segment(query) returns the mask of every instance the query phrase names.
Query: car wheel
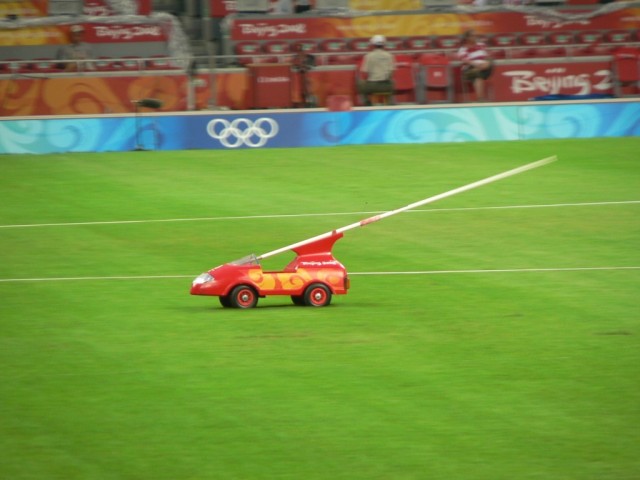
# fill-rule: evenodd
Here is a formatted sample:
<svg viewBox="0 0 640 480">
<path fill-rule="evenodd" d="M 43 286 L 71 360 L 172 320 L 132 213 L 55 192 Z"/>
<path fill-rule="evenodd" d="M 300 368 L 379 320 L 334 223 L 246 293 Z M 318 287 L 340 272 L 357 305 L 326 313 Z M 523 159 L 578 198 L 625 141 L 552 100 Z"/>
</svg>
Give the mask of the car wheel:
<svg viewBox="0 0 640 480">
<path fill-rule="evenodd" d="M 311 285 L 305 290 L 304 297 L 304 302 L 306 306 L 321 307 L 326 306 L 330 304 L 332 296 L 330 289 L 326 285 L 317 283 Z"/>
<path fill-rule="evenodd" d="M 230 297 L 228 296 L 220 296 L 219 299 L 222 306 L 228 308 L 232 306 L 231 304 Z"/>
<path fill-rule="evenodd" d="M 298 306 L 304 306 L 305 304 L 304 296 L 302 295 L 292 295 L 291 298 L 294 304 Z"/>
<path fill-rule="evenodd" d="M 245 285 L 241 285 L 234 288 L 231 293 L 229 297 L 230 305 L 235 308 L 252 308 L 256 306 L 258 301 L 258 296 L 255 290 L 250 286 Z"/>
</svg>

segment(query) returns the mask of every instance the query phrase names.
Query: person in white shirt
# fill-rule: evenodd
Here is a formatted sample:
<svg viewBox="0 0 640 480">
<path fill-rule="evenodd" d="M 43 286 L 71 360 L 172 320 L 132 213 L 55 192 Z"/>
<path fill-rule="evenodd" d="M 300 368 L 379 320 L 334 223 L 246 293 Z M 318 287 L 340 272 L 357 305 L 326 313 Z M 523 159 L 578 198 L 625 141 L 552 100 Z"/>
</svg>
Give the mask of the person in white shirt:
<svg viewBox="0 0 640 480">
<path fill-rule="evenodd" d="M 84 27 L 81 25 L 74 25 L 70 27 L 70 43 L 61 47 L 58 51 L 56 60 L 60 60 L 59 67 L 67 71 L 90 70 L 94 69 L 93 63 L 85 61 L 93 58 L 92 47 L 83 40 L 84 34 Z"/>
<path fill-rule="evenodd" d="M 493 68 L 493 63 L 485 44 L 477 39 L 473 30 L 468 30 L 463 35 L 462 44 L 457 53 L 459 59 L 462 63 L 463 80 L 472 82 L 476 96 L 478 101 L 485 101 L 486 84 L 486 80 L 491 76 Z"/>
<path fill-rule="evenodd" d="M 358 92 L 362 95 L 364 104 L 368 106 L 372 104 L 370 96 L 383 93 L 391 95 L 394 89 L 393 80 L 393 73 L 395 69 L 395 60 L 392 54 L 385 49 L 386 38 L 381 35 L 376 35 L 371 38 L 370 42 L 374 48 L 365 55 L 360 66 L 360 71 L 365 78 L 359 81 L 357 86 Z"/>
</svg>

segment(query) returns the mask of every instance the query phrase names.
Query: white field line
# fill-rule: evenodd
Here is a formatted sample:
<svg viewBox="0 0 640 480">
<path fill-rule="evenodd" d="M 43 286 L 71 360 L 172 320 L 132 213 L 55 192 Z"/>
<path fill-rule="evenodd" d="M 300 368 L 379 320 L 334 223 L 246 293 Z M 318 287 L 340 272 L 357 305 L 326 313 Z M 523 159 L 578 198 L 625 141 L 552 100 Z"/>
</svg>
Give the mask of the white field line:
<svg viewBox="0 0 640 480">
<path fill-rule="evenodd" d="M 315 217 L 358 215 L 368 215 L 385 213 L 381 211 L 356 211 L 352 212 L 314 213 L 290 214 L 252 215 L 243 216 L 207 217 L 131 220 L 109 221 L 68 222 L 54 223 L 24 224 L 14 224 L 0 225 L 0 229 L 19 228 L 28 228 L 74 226 L 111 225 L 163 223 L 176 222 L 221 221 L 242 220 L 288 218 Z M 628 201 L 600 202 L 568 203 L 528 205 L 494 206 L 476 207 L 446 208 L 420 209 L 411 210 L 403 213 L 426 212 L 430 213 L 460 211 L 495 210 L 518 209 L 546 208 L 600 206 L 640 204 L 640 200 L 630 200 Z"/>
<path fill-rule="evenodd" d="M 508 273 L 541 273 L 564 272 L 595 271 L 609 271 L 640 270 L 640 266 L 607 266 L 603 267 L 576 267 L 542 268 L 502 269 L 480 269 L 458 270 L 435 270 L 413 271 L 402 271 L 354 272 L 350 272 L 348 276 L 366 276 L 409 275 L 431 275 L 454 274 L 485 274 Z M 128 276 L 98 276 L 76 277 L 24 278 L 14 278 L 0 279 L 0 283 L 37 282 L 87 281 L 107 281 L 132 280 L 194 279 L 196 275 L 192 274 L 190 275 L 150 275 Z"/>
</svg>

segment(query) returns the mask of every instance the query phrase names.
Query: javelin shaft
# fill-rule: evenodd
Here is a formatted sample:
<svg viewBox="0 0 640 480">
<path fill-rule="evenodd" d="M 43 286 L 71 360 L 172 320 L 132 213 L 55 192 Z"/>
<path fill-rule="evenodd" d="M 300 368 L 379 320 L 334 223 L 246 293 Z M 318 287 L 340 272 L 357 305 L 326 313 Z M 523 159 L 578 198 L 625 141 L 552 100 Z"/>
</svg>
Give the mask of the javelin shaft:
<svg viewBox="0 0 640 480">
<path fill-rule="evenodd" d="M 342 233 L 352 229 L 370 224 L 399 213 L 403 212 L 458 194 L 478 187 L 546 165 L 557 160 L 557 156 L 552 156 L 516 168 L 469 184 L 410 204 L 400 208 L 376 215 L 340 228 L 281 248 L 264 254 L 257 257 L 258 260 L 266 258 L 307 244 L 312 242 L 326 238 L 337 233 Z"/>
</svg>

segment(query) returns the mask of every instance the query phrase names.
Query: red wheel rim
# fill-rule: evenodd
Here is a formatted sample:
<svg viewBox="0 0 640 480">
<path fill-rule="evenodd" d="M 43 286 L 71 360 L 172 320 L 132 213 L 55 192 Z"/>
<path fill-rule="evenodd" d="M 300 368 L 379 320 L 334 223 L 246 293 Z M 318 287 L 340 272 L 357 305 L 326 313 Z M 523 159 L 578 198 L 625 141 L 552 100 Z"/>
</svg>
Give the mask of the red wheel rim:
<svg viewBox="0 0 640 480">
<path fill-rule="evenodd" d="M 319 288 L 314 288 L 311 292 L 310 297 L 309 297 L 311 302 L 315 305 L 324 305 L 327 299 L 327 293 L 323 288 L 317 287 Z"/>
<path fill-rule="evenodd" d="M 254 293 L 250 289 L 244 288 L 237 293 L 236 298 L 238 305 L 242 307 L 247 307 L 251 306 L 254 300 Z"/>
</svg>

